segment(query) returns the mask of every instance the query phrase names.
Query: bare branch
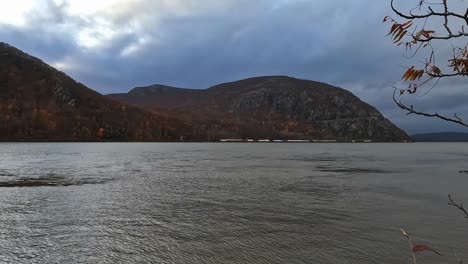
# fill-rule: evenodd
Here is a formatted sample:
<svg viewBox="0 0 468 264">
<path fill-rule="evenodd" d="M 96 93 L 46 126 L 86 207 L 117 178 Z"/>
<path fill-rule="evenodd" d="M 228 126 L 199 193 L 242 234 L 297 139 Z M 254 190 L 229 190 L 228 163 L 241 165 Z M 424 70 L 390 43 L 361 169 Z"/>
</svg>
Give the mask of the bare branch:
<svg viewBox="0 0 468 264">
<path fill-rule="evenodd" d="M 409 107 L 402 103 L 402 100 L 398 101 L 395 96 L 396 94 L 397 88 L 395 88 L 393 95 L 393 99 L 396 104 L 402 109 L 407 111 L 408 113 L 406 114 L 414 114 L 422 116 L 439 118 L 440 119 L 451 122 L 456 123 L 463 126 L 468 127 L 468 124 L 456 115 L 455 116 L 454 118 L 450 118 L 445 116 L 440 115 L 436 113 L 431 114 L 431 113 L 422 112 L 415 110 L 413 106 L 412 105 Z"/>
<path fill-rule="evenodd" d="M 453 199 L 449 193 L 448 198 L 449 198 L 449 202 L 448 204 L 459 209 L 461 211 L 462 211 L 465 216 L 465 218 L 468 218 L 468 212 L 464 207 L 464 205 L 460 203 L 461 204 L 456 203 Z"/>
<path fill-rule="evenodd" d="M 410 236 L 407 233 L 404 229 L 400 228 L 400 230 L 403 236 L 407 238 L 409 245 L 412 256 L 412 262 L 413 264 L 417 264 L 417 260 L 415 255 L 413 249 L 414 246 Z"/>
<path fill-rule="evenodd" d="M 446 40 L 463 37 L 467 37 L 468 35 L 468 33 L 466 32 L 460 32 L 456 34 L 450 33 L 448 35 L 444 36 L 432 36 L 428 38 L 424 39 L 417 39 L 417 42 L 429 42 L 433 40 Z M 446 29 L 450 30 L 449 28 Z M 412 36 L 414 36 L 413 34 Z"/>
<path fill-rule="evenodd" d="M 468 8 L 465 15 L 463 15 L 456 13 L 452 12 L 448 12 L 448 10 L 445 11 L 447 12 L 436 12 L 431 8 L 429 7 L 430 12 L 426 13 L 428 14 L 417 15 L 410 13 L 409 15 L 401 12 L 397 9 L 395 8 L 394 4 L 394 0 L 391 0 L 391 7 L 394 13 L 398 14 L 397 15 L 406 19 L 420 19 L 427 18 L 432 16 L 449 17 L 453 17 L 458 18 L 464 20 L 468 25 L 468 18 L 467 13 L 468 15 Z M 443 1 L 446 2 L 445 0 Z"/>
<path fill-rule="evenodd" d="M 448 77 L 463 76 L 468 76 L 468 72 L 466 73 L 457 73 L 459 72 L 453 73 L 443 73 L 437 74 L 429 72 L 426 72 L 430 77 L 435 78 L 444 78 Z"/>
</svg>

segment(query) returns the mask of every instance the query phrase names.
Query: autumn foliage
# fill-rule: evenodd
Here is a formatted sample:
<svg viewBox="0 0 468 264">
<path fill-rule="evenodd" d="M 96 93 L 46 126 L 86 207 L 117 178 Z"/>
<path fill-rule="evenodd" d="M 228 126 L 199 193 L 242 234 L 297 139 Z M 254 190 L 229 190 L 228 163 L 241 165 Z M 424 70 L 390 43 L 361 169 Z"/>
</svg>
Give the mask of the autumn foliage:
<svg viewBox="0 0 468 264">
<path fill-rule="evenodd" d="M 63 73 L 54 69 L 38 59 L 28 55 L 4 43 L 0 43 L 0 140 L 10 140 L 85 141 L 120 140 L 157 141 L 176 141 L 183 137 L 187 140 L 191 140 L 189 126 L 177 118 L 144 110 L 117 102 L 94 91 L 75 81 Z"/>
<path fill-rule="evenodd" d="M 104 128 L 99 128 L 98 131 L 97 136 L 100 138 L 104 138 Z"/>
<path fill-rule="evenodd" d="M 397 17 L 385 16 L 382 22 L 390 24 L 389 35 L 395 45 L 404 47 L 409 54 L 409 58 L 418 61 L 418 64 L 408 67 L 402 76 L 402 80 L 406 82 L 408 86 L 401 88 L 396 88 L 400 95 L 406 94 L 415 94 L 424 85 L 431 83 L 430 91 L 442 78 L 455 77 L 464 78 L 468 77 L 468 44 L 467 40 L 468 34 L 468 8 L 463 0 L 440 0 L 436 1 L 414 0 L 415 7 L 406 12 L 400 7 L 395 4 L 395 0 L 391 0 L 391 7 Z M 409 107 L 394 99 L 399 107 L 413 114 L 439 118 L 466 126 L 468 125 L 456 115 L 452 118 L 434 114 L 416 111 L 413 107 Z M 450 50 L 445 49 L 450 46 Z"/>
</svg>

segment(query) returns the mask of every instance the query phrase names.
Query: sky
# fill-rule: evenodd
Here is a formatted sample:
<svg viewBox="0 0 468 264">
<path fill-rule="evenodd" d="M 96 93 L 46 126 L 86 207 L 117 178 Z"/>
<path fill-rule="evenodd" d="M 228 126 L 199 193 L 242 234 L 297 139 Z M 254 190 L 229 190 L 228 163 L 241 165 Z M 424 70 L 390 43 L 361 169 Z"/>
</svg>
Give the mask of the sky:
<svg viewBox="0 0 468 264">
<path fill-rule="evenodd" d="M 190 88 L 207 88 L 216 84 L 255 76 L 282 75 L 324 82 L 349 90 L 378 109 L 388 118 L 409 133 L 453 131 L 468 131 L 462 127 L 434 119 L 408 115 L 397 107 L 392 100 L 393 86 L 402 86 L 400 80 L 406 66 L 417 65 L 417 61 L 408 59 L 404 49 L 396 47 L 386 35 L 390 25 L 381 23 L 384 16 L 393 14 L 388 0 L 355 0 L 351 1 L 335 0 L 322 1 L 316 0 L 63 0 L 0 0 L 0 41 L 9 43 L 65 72 L 78 81 L 103 94 L 125 92 L 134 87 L 158 84 Z M 443 80 L 427 94 L 423 91 L 418 95 L 402 99 L 418 109 L 452 116 L 456 113 L 468 121 L 468 86 L 465 78 Z M 417 4 L 417 0 L 396 0 L 404 8 Z M 454 9 L 465 10 L 468 4 L 460 0 L 454 0 Z M 443 43 L 439 46 L 445 50 L 450 47 L 448 43 Z"/>
</svg>

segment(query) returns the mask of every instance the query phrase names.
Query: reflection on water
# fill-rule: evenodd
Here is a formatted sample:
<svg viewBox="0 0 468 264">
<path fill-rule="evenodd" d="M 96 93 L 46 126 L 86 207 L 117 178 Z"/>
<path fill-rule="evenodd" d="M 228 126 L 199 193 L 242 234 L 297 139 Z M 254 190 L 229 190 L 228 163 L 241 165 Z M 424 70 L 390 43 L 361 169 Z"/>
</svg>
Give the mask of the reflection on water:
<svg viewBox="0 0 468 264">
<path fill-rule="evenodd" d="M 466 174 L 458 172 L 467 170 L 467 144 L 147 144 L 134 143 L 104 144 L 0 144 L 0 260 L 5 263 L 410 263 L 406 240 L 400 236 L 399 228 L 404 227 L 419 243 L 430 244 L 446 255 L 420 254 L 420 263 L 453 263 L 452 249 L 459 255 L 468 257 L 468 246 L 465 234 L 468 224 L 456 210 L 447 206 L 446 194 L 450 192 L 459 200 L 468 201 Z"/>
<path fill-rule="evenodd" d="M 74 178 L 50 174 L 44 176 L 36 177 L 16 177 L 11 174 L 6 174 L 2 176 L 9 176 L 10 180 L 0 180 L 0 187 L 29 187 L 52 186 L 67 186 L 91 184 L 101 184 L 105 183 L 109 181 L 109 179 L 101 178 Z"/>
<path fill-rule="evenodd" d="M 343 168 L 337 167 L 339 168 L 328 166 L 317 166 L 316 169 L 317 171 L 328 172 L 347 173 L 351 174 L 368 173 L 384 173 L 387 171 L 379 169 L 363 168 L 353 168 L 349 167 L 347 168 Z"/>
</svg>

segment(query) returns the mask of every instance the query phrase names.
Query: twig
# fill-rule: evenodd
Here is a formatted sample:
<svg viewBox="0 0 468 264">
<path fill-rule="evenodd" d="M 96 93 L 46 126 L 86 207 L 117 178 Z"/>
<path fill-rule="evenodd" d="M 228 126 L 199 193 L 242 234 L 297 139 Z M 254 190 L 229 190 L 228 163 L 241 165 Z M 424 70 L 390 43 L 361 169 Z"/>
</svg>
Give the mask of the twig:
<svg viewBox="0 0 468 264">
<path fill-rule="evenodd" d="M 422 116 L 439 118 L 440 119 L 451 122 L 456 123 L 463 126 L 468 127 L 468 123 L 467 123 L 460 118 L 455 113 L 455 118 L 452 118 L 440 115 L 437 113 L 428 113 L 415 110 L 413 107 L 409 107 L 402 103 L 402 100 L 398 101 L 395 96 L 398 89 L 394 87 L 395 89 L 393 95 L 393 99 L 397 106 L 404 110 L 408 111 L 408 114 L 414 114 Z"/>
<path fill-rule="evenodd" d="M 463 20 L 468 24 L 468 19 L 467 15 L 468 13 L 468 9 L 465 15 L 458 14 L 453 12 L 444 12 L 442 13 L 436 12 L 431 8 L 429 8 L 430 13 L 429 11 L 427 14 L 419 15 L 410 14 L 410 15 L 405 14 L 397 10 L 394 6 L 394 0 L 392 0 L 391 3 L 391 7 L 393 11 L 394 12 L 401 17 L 408 19 L 418 19 L 425 18 L 433 16 L 450 17 L 454 17 L 459 18 Z"/>
<path fill-rule="evenodd" d="M 468 211 L 465 209 L 463 204 L 461 203 L 459 204 L 455 202 L 452 198 L 450 194 L 448 196 L 450 202 L 448 204 L 452 206 L 457 208 L 464 213 L 466 219 L 467 217 L 468 219 Z"/>
<path fill-rule="evenodd" d="M 417 264 L 416 256 L 415 255 L 413 250 L 414 246 L 409 235 L 408 235 L 404 229 L 400 228 L 400 230 L 403 236 L 405 236 L 407 239 L 409 244 L 410 250 L 412 254 L 412 260 L 413 264 Z"/>
</svg>

